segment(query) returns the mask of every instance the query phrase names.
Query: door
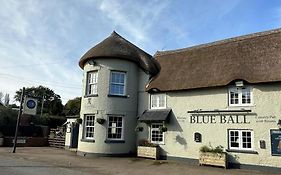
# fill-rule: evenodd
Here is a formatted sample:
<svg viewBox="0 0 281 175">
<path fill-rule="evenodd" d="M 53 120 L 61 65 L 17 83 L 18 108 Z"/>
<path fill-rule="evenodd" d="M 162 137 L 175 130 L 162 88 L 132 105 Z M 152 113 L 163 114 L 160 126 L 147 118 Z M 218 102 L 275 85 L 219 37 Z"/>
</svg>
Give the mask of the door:
<svg viewBox="0 0 281 175">
<path fill-rule="evenodd" d="M 77 123 L 75 123 L 71 129 L 71 141 L 70 148 L 77 148 L 78 144 L 78 140 L 79 128 L 79 124 Z"/>
</svg>

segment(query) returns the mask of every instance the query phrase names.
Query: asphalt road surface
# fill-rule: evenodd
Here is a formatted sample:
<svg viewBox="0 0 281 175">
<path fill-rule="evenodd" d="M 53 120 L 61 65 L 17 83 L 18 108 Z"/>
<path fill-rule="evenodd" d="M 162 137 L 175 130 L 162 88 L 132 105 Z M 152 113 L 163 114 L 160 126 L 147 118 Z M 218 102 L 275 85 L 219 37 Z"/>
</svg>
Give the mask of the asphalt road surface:
<svg viewBox="0 0 281 175">
<path fill-rule="evenodd" d="M 181 162 L 159 161 L 137 158 L 123 158 L 101 157 L 90 158 L 77 156 L 75 152 L 68 151 L 61 149 L 46 147 L 24 147 L 26 148 L 18 147 L 16 153 L 11 153 L 13 148 L 8 148 L 0 147 L 0 175 L 91 175 L 89 174 L 98 175 L 164 175 L 182 175 L 254 175 L 260 175 L 264 174 L 269 175 L 276 175 L 281 173 L 272 173 L 249 170 L 231 169 L 226 169 L 213 167 L 190 165 Z"/>
</svg>

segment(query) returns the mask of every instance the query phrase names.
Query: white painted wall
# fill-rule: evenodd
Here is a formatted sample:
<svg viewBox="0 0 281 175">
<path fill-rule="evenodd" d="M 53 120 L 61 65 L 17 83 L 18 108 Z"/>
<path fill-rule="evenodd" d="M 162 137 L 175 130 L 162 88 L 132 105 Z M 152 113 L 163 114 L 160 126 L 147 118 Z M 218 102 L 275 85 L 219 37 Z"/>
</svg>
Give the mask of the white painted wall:
<svg viewBox="0 0 281 175">
<path fill-rule="evenodd" d="M 124 115 L 124 123 L 123 131 L 125 143 L 104 143 L 107 138 L 107 122 L 106 122 L 102 125 L 95 122 L 95 142 L 85 142 L 80 140 L 83 138 L 83 126 L 80 127 L 79 138 L 78 151 L 82 152 L 91 153 L 114 154 L 120 154 L 134 152 L 136 151 L 136 134 L 134 130 L 136 126 L 138 110 L 138 100 L 140 91 L 139 87 L 139 80 L 143 81 L 145 76 L 142 70 L 138 67 L 136 63 L 124 60 L 113 58 L 114 59 L 106 58 L 102 59 L 95 59 L 96 64 L 95 66 L 87 64 L 86 63 L 84 68 L 83 89 L 83 93 L 82 100 L 80 117 L 83 118 L 85 114 L 95 114 L 95 118 L 103 118 L 107 121 L 108 113 L 109 114 Z M 110 70 L 121 71 L 126 71 L 126 93 L 128 96 L 128 98 L 115 97 L 108 97 L 109 92 Z M 86 83 L 86 76 L 88 71 L 92 71 L 94 70 L 98 70 L 98 97 L 84 97 L 85 93 Z M 144 89 L 142 88 L 140 93 L 144 93 Z"/>
<path fill-rule="evenodd" d="M 77 118 L 67 118 L 66 132 L 65 137 L 65 147 L 68 148 L 70 147 L 71 143 L 71 124 L 74 123 L 75 123 L 76 119 Z"/>
</svg>

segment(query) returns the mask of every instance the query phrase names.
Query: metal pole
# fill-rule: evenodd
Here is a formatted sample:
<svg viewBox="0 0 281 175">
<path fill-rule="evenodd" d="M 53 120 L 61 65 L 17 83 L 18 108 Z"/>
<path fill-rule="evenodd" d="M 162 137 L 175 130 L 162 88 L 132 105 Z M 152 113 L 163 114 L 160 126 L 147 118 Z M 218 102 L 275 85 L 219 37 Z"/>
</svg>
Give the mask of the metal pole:
<svg viewBox="0 0 281 175">
<path fill-rule="evenodd" d="M 44 101 L 44 90 L 43 92 L 42 99 L 41 110 L 40 114 L 40 118 L 42 118 L 43 113 Z"/>
<path fill-rule="evenodd" d="M 17 152 L 16 151 L 16 147 L 18 134 L 18 130 L 20 121 L 20 118 L 22 114 L 23 101 L 25 92 L 25 87 L 23 87 L 20 101 L 20 105 L 18 114 L 16 128 L 14 140 L 13 149 L 13 153 Z"/>
</svg>

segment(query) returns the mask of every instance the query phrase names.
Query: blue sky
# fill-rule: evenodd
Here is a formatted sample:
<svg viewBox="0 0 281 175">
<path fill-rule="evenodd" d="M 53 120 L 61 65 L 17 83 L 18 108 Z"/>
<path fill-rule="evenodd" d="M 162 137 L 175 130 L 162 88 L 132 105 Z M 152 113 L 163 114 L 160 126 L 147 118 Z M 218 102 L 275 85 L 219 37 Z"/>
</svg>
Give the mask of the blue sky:
<svg viewBox="0 0 281 175">
<path fill-rule="evenodd" d="M 50 0 L 46 1 L 30 0 L 9 0 L 0 2 L 0 92 L 9 93 L 12 98 L 14 92 L 24 86 L 28 87 L 42 85 L 49 87 L 62 97 L 63 102 L 82 94 L 82 71 L 78 66 L 79 59 L 86 51 L 107 37 L 114 30 L 125 38 L 152 55 L 158 50 L 172 50 L 242 35 L 281 27 L 281 1 L 277 0 L 197 0 L 143 0 L 139 1 L 129 0 Z"/>
</svg>

